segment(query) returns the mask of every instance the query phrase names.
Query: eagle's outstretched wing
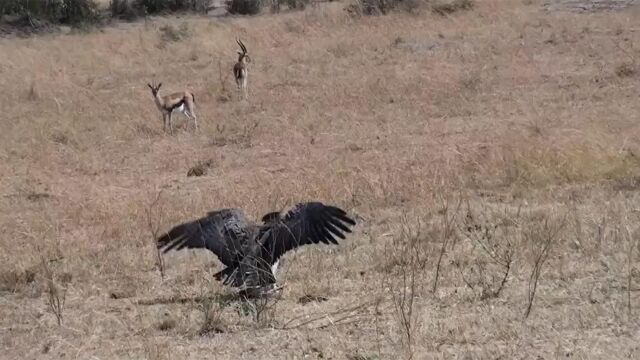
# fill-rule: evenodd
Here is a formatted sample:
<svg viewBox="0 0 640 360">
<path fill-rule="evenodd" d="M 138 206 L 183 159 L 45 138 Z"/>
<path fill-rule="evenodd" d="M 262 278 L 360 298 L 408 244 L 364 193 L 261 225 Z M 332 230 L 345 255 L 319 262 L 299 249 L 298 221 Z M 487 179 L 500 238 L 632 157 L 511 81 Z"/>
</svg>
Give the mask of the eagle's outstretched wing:
<svg viewBox="0 0 640 360">
<path fill-rule="evenodd" d="M 220 261 L 227 266 L 234 266 L 243 256 L 243 247 L 246 241 L 251 238 L 253 230 L 242 211 L 238 209 L 224 209 L 212 212 L 205 217 L 179 225 L 157 239 L 157 247 L 165 253 L 171 250 L 180 250 L 186 248 L 205 248 L 216 254 Z"/>
<path fill-rule="evenodd" d="M 350 226 L 355 226 L 355 221 L 348 217 L 345 211 L 337 207 L 325 205 L 319 202 L 299 203 L 292 209 L 278 222 L 268 224 L 269 228 L 260 239 L 262 246 L 271 257 L 273 263 L 288 251 L 303 245 L 316 243 L 339 244 L 336 238 L 345 239 L 345 233 L 351 233 Z"/>
</svg>

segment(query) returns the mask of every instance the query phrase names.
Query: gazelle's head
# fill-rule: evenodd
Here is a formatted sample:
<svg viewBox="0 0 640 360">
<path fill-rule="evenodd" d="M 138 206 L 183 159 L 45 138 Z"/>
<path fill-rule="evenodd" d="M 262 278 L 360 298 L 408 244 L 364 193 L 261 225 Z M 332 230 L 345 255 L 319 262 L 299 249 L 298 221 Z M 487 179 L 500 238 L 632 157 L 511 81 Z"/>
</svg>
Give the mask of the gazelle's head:
<svg viewBox="0 0 640 360">
<path fill-rule="evenodd" d="M 153 85 L 148 83 L 147 85 L 151 90 L 153 96 L 156 97 L 162 84 L 163 83 L 160 83 L 156 86 Z"/>
<path fill-rule="evenodd" d="M 238 51 L 238 56 L 239 54 L 238 61 L 240 62 L 244 62 L 248 63 L 251 61 L 246 48 L 242 41 L 238 39 L 236 39 L 236 41 L 240 47 L 242 51 Z"/>
</svg>

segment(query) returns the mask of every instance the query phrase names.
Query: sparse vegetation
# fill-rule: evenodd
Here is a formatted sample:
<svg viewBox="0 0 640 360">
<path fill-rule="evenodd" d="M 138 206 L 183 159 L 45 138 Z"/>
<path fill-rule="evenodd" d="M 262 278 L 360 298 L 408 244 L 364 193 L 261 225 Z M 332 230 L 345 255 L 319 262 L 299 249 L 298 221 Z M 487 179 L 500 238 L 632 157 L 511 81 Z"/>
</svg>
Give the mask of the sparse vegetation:
<svg viewBox="0 0 640 360">
<path fill-rule="evenodd" d="M 616 75 L 622 78 L 626 77 L 630 77 L 634 75 L 636 72 L 634 67 L 632 64 L 624 63 L 617 66 L 615 71 Z"/>
<path fill-rule="evenodd" d="M 161 43 L 164 47 L 166 43 L 176 42 L 187 39 L 191 34 L 187 23 L 183 23 L 177 27 L 172 24 L 168 24 L 160 27 L 160 33 Z"/>
<path fill-rule="evenodd" d="M 434 12 L 440 15 L 448 15 L 463 10 L 469 10 L 473 8 L 474 4 L 473 0 L 436 0 L 432 7 Z"/>
<path fill-rule="evenodd" d="M 187 177 L 197 176 L 195 177 L 203 176 L 207 174 L 209 169 L 212 167 L 213 163 L 211 159 L 208 160 L 199 162 L 188 170 L 187 175 Z"/>
<path fill-rule="evenodd" d="M 150 14 L 167 13 L 172 12 L 187 11 L 204 12 L 210 5 L 212 0 L 134 0 L 134 7 L 145 11 L 145 13 Z"/>
<path fill-rule="evenodd" d="M 96 23 L 99 19 L 97 5 L 93 0 L 5 0 L 0 0 L 0 20 L 6 17 L 19 19 L 10 23 L 17 25 L 23 24 L 35 28 L 42 27 L 44 22 L 67 24 L 75 25 Z"/>
<path fill-rule="evenodd" d="M 131 21 L 136 19 L 141 16 L 145 15 L 145 9 L 137 5 L 140 3 L 135 0 L 111 0 L 109 9 L 112 17 L 124 20 Z"/>
<path fill-rule="evenodd" d="M 639 246 L 640 135 L 636 51 L 640 38 L 637 12 L 558 13 L 535 1 L 484 0 L 442 15 L 431 10 L 434 0 L 408 13 L 399 8 L 378 17 L 351 17 L 344 13 L 345 2 L 319 3 L 300 11 L 253 17 L 231 16 L 222 20 L 185 13 L 177 17 L 157 16 L 92 32 L 2 39 L 0 46 L 0 95 L 4 100 L 0 137 L 0 330 L 4 358 L 80 358 L 215 359 L 257 358 L 389 359 L 394 358 L 591 358 L 600 353 L 613 358 L 636 358 L 640 278 Z M 152 239 L 172 226 L 219 208 L 242 207 L 250 218 L 313 198 L 342 206 L 358 221 L 354 231 L 339 247 L 304 248 L 284 258 L 289 262 L 277 280 L 285 285 L 276 304 L 243 301 L 211 278 L 222 267 L 210 253 L 189 251 L 160 255 Z M 187 88 L 195 93 L 200 130 L 165 134 L 146 83 L 160 80 L 172 89 Z M 238 37 L 252 50 L 250 100 L 239 100 L 231 77 Z M 186 177 L 189 169 L 213 160 L 206 177 Z M 189 123 L 178 116 L 177 127 Z M 3 21 L 18 20 L 14 12 Z M 130 10 L 118 3 L 121 15 Z"/>
<path fill-rule="evenodd" d="M 230 13 L 234 14 L 249 15 L 255 15 L 260 13 L 262 9 L 264 0 L 231 0 L 231 4 L 229 8 Z"/>
<path fill-rule="evenodd" d="M 42 268 L 42 272 L 47 291 L 47 301 L 48 307 L 52 314 L 55 316 L 58 326 L 62 325 L 63 317 L 65 308 L 67 289 L 67 283 L 69 282 L 70 278 L 68 274 L 63 274 L 63 276 L 57 276 L 51 268 L 48 260 L 43 259 L 41 260 Z"/>
</svg>

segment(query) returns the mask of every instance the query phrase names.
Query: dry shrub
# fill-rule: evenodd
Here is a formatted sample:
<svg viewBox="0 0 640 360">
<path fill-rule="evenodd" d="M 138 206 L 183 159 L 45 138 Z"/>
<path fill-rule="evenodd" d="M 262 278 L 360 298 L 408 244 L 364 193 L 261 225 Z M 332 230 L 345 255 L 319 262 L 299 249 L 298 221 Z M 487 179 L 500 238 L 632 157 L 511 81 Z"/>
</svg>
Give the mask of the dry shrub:
<svg viewBox="0 0 640 360">
<path fill-rule="evenodd" d="M 150 338 L 143 341 L 143 346 L 145 357 L 143 358 L 150 360 L 169 360 L 174 358 L 171 353 L 170 348 L 166 343 L 162 343 L 158 342 L 155 338 Z"/>
<path fill-rule="evenodd" d="M 618 65 L 615 70 L 615 72 L 617 76 L 622 78 L 627 77 L 632 77 L 636 72 L 635 68 L 632 64 L 625 63 Z"/>
<path fill-rule="evenodd" d="M 456 249 L 454 264 L 458 270 L 463 281 L 470 290 L 482 300 L 498 297 L 506 285 L 514 260 L 514 236 L 516 236 L 514 225 L 518 223 L 520 213 L 511 214 L 507 211 L 497 214 L 484 203 L 480 204 L 479 209 L 474 209 L 467 200 L 466 209 L 466 214 L 459 224 L 459 231 L 464 236 L 462 241 Z"/>
<path fill-rule="evenodd" d="M 559 242 L 563 230 L 566 224 L 566 217 L 559 219 L 544 214 L 540 220 L 531 222 L 523 230 L 522 236 L 525 243 L 530 249 L 530 260 L 532 263 L 532 269 L 529 277 L 527 293 L 527 306 L 524 315 L 525 319 L 530 315 L 533 305 L 543 267 L 549 256 L 552 246 Z"/>
<path fill-rule="evenodd" d="M 225 308 L 229 305 L 229 301 L 220 296 L 213 299 L 210 297 L 205 298 L 202 302 L 199 303 L 199 309 L 202 313 L 203 319 L 199 332 L 199 335 L 203 336 L 205 335 L 222 333 L 226 332 L 222 316 Z"/>
<path fill-rule="evenodd" d="M 355 2 L 348 6 L 345 10 L 352 15 L 384 15 L 395 10 L 412 13 L 428 6 L 430 2 L 429 0 L 355 0 Z M 466 10 L 467 3 L 471 3 L 471 0 L 462 0 L 458 2 L 464 3 L 457 6 L 458 1 L 453 2 L 457 5 L 447 5 L 458 10 L 458 6 L 463 6 L 459 9 L 465 8 Z"/>
<path fill-rule="evenodd" d="M 36 273 L 33 269 L 29 269 L 19 270 L 15 269 L 13 270 L 8 270 L 0 272 L 0 291 L 15 292 L 19 290 L 23 287 L 35 281 L 36 277 Z"/>
<path fill-rule="evenodd" d="M 165 47 L 167 43 L 178 42 L 188 38 L 191 36 L 191 32 L 189 26 L 185 21 L 180 26 L 176 26 L 172 24 L 166 24 L 159 28 L 160 33 L 161 47 Z"/>
<path fill-rule="evenodd" d="M 65 307 L 67 291 L 67 285 L 71 280 L 71 275 L 67 273 L 57 273 L 51 265 L 49 260 L 44 259 L 44 256 L 41 261 L 43 277 L 47 287 L 47 301 L 48 307 L 51 312 L 56 318 L 58 325 L 62 325 L 63 318 Z"/>
<path fill-rule="evenodd" d="M 292 10 L 303 10 L 310 4 L 312 0 L 272 0 L 272 11 L 276 13 L 280 11 L 282 4 L 286 5 L 287 9 Z"/>
<path fill-rule="evenodd" d="M 253 296 L 254 295 L 248 297 L 242 296 L 240 300 L 237 304 L 237 310 L 239 317 L 247 316 L 251 317 L 253 324 L 261 328 L 272 327 L 274 326 L 277 312 L 277 307 L 280 297 L 279 295 L 272 296 L 270 295 L 263 295 Z"/>
<path fill-rule="evenodd" d="M 199 162 L 188 170 L 187 174 L 187 178 L 188 177 L 196 176 L 197 177 L 206 175 L 208 171 L 211 167 L 213 164 L 213 162 L 210 158 L 209 160 Z"/>
<path fill-rule="evenodd" d="M 160 321 L 156 326 L 158 330 L 163 331 L 167 331 L 172 329 L 176 327 L 177 323 L 175 319 L 168 317 L 166 317 Z"/>
<path fill-rule="evenodd" d="M 400 334 L 399 343 L 404 352 L 411 358 L 414 350 L 415 334 L 419 326 L 418 317 L 416 311 L 418 298 L 424 293 L 425 285 L 424 281 L 427 264 L 429 258 L 428 237 L 431 233 L 425 230 L 424 220 L 420 218 L 412 219 L 405 215 L 400 221 L 399 232 L 384 253 L 388 263 L 387 269 L 388 273 L 384 276 L 383 283 L 384 289 L 389 293 L 394 309 L 394 314 Z"/>
<path fill-rule="evenodd" d="M 236 145 L 246 148 L 250 148 L 252 145 L 252 141 L 255 135 L 256 130 L 261 123 L 257 120 L 242 124 L 238 126 L 231 127 L 227 127 L 226 124 L 216 124 L 216 133 L 211 141 L 211 145 L 215 146 Z"/>
<path fill-rule="evenodd" d="M 391 2 L 383 0 L 356 0 L 344 9 L 352 16 L 371 15 L 377 15 L 386 14 L 393 7 L 392 5 L 396 0 L 392 0 Z"/>
<path fill-rule="evenodd" d="M 432 4 L 432 10 L 436 13 L 440 15 L 449 15 L 460 11 L 472 9 L 475 5 L 473 0 L 454 0 L 450 1 L 448 0 L 443 1 L 438 1 Z"/>
</svg>

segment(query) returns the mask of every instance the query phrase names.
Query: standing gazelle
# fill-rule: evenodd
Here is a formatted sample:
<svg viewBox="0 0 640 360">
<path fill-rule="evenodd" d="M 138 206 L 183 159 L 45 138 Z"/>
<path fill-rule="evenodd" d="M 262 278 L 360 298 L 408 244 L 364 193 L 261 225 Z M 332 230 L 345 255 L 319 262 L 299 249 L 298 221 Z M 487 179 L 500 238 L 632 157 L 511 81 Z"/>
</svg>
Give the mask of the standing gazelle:
<svg viewBox="0 0 640 360">
<path fill-rule="evenodd" d="M 235 79 L 238 87 L 243 93 L 245 100 L 248 96 L 247 84 L 248 72 L 248 68 L 247 64 L 251 61 L 246 48 L 242 41 L 238 39 L 235 40 L 241 48 L 242 52 L 238 51 L 239 56 L 238 61 L 234 66 L 233 70 Z"/>
<path fill-rule="evenodd" d="M 198 130 L 197 118 L 195 112 L 195 98 L 193 93 L 187 91 L 177 92 L 161 97 L 159 94 L 159 90 L 162 84 L 161 82 L 156 86 L 147 84 L 151 90 L 155 103 L 163 118 L 163 128 L 166 133 L 168 123 L 168 125 L 171 133 L 173 133 L 172 116 L 173 111 L 177 111 L 182 112 L 185 116 L 194 120 L 195 130 Z"/>
</svg>

